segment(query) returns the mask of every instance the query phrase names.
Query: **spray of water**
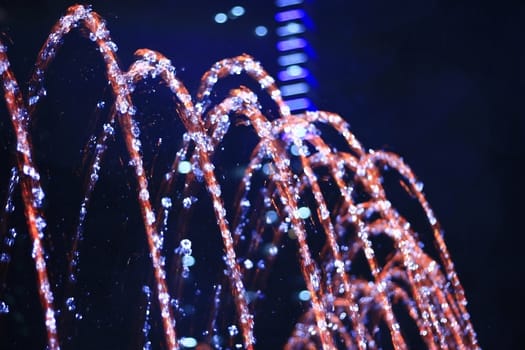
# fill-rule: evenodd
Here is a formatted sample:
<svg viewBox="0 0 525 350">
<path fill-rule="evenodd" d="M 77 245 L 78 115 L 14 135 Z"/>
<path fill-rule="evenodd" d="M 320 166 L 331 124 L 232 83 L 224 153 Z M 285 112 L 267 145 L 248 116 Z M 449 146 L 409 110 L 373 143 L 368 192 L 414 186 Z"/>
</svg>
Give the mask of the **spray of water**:
<svg viewBox="0 0 525 350">
<path fill-rule="evenodd" d="M 380 150 L 365 150 L 350 131 L 347 122 L 337 114 L 320 111 L 291 115 L 272 77 L 251 56 L 243 55 L 217 62 L 204 75 L 194 99 L 176 75 L 171 62 L 160 53 L 146 49 L 137 50 L 134 62 L 126 72 L 120 68 L 116 55 L 117 48 L 100 16 L 88 7 L 75 5 L 56 23 L 39 53 L 27 94 L 22 93 L 11 70 L 5 46 L 0 43 L 0 74 L 6 103 L 16 140 L 16 165 L 12 167 L 2 219 L 7 223 L 14 210 L 13 197 L 19 187 L 27 227 L 33 246 L 32 253 L 49 349 L 59 350 L 62 338 L 57 309 L 76 310 L 75 299 L 71 296 L 58 305 L 55 296 L 58 287 L 51 283 L 44 241 L 51 228 L 46 225 L 44 205 L 46 197 L 38 167 L 34 160 L 31 130 L 32 115 L 46 95 L 44 82 L 47 69 L 68 33 L 78 27 L 94 43 L 104 61 L 107 81 L 113 93 L 114 103 L 100 134 L 94 139 L 95 147 L 90 159 L 75 231 L 68 256 L 69 288 L 74 288 L 86 220 L 108 146 L 120 127 L 136 182 L 136 200 L 139 204 L 154 278 L 142 291 L 147 300 L 143 325 L 144 348 L 150 348 L 151 308 L 156 302 L 163 329 L 163 344 L 170 349 L 201 347 L 229 348 L 221 343 L 217 323 L 224 313 L 232 315 L 234 320 L 226 329 L 233 348 L 254 349 L 256 345 L 254 300 L 261 291 L 257 286 L 266 279 L 284 244 L 294 244 L 305 288 L 299 296 L 308 304 L 285 345 L 285 349 L 354 349 L 379 348 L 386 337 L 394 349 L 407 349 L 410 343 L 404 325 L 410 324 L 417 329 L 415 336 L 430 349 L 474 349 L 479 347 L 466 308 L 466 299 L 443 238 L 439 224 L 422 191 L 422 185 L 399 156 Z M 192 195 L 191 187 L 203 183 L 210 198 L 223 247 L 224 275 L 215 282 L 215 297 L 210 306 L 211 321 L 203 339 L 180 335 L 178 329 L 179 288 L 169 286 L 170 277 L 183 286 L 195 261 L 192 250 L 197 242 L 182 236 L 172 248 L 164 244 L 171 233 L 168 217 L 175 206 L 187 211 L 199 198 Z M 149 183 L 150 175 L 144 165 L 141 128 L 135 117 L 138 108 L 131 97 L 138 84 L 149 79 L 159 79 L 174 96 L 177 114 L 185 130 L 181 144 L 154 200 Z M 250 128 L 256 138 L 256 145 L 243 171 L 231 213 L 227 212 L 214 160 L 217 150 L 231 129 L 240 125 Z M 395 173 L 407 193 L 417 201 L 425 214 L 437 255 L 429 254 L 411 225 L 387 197 L 383 183 L 386 172 Z M 223 78 L 242 73 L 256 81 L 277 107 L 277 117 L 266 116 L 255 93 L 246 87 L 234 88 L 220 103 L 211 102 L 215 84 Z M 2 224 L 2 238 L 12 245 L 17 232 Z M 174 278 L 166 265 L 167 258 L 180 267 Z M 233 297 L 233 308 L 222 299 L 225 291 Z M 389 248 L 387 254 L 379 253 L 378 241 Z M 10 313 L 9 306 L 2 300 L 0 313 Z M 7 255 L 2 264 L 14 264 Z M 340 138 L 336 145 L 332 135 Z"/>
</svg>

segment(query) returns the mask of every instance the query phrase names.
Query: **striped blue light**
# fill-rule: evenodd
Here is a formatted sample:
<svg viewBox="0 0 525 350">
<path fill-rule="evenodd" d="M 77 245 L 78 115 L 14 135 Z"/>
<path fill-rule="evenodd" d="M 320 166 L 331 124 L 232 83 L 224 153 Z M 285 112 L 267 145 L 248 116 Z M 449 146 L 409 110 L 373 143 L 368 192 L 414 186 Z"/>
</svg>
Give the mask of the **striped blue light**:
<svg viewBox="0 0 525 350">
<path fill-rule="evenodd" d="M 297 83 L 286 85 L 282 85 L 280 90 L 283 97 L 291 96 L 305 94 L 309 91 L 309 85 L 303 82 L 299 82 L 301 83 Z"/>
<path fill-rule="evenodd" d="M 301 38 L 291 38 L 284 40 L 280 41 L 277 43 L 277 47 L 279 51 L 289 51 L 299 49 L 306 47 L 307 43 L 305 39 Z"/>
<path fill-rule="evenodd" d="M 275 3 L 277 7 L 285 7 L 299 4 L 303 3 L 303 0 L 276 0 Z"/>
<path fill-rule="evenodd" d="M 302 24 L 295 22 L 291 22 L 287 24 L 278 28 L 277 29 L 277 35 L 281 37 L 286 36 L 304 33 L 305 29 L 305 28 Z"/>
<path fill-rule="evenodd" d="M 298 98 L 294 99 L 286 100 L 286 104 L 288 105 L 291 110 L 295 110 L 308 109 L 311 105 L 310 100 L 306 98 Z"/>
<path fill-rule="evenodd" d="M 276 21 L 279 22 L 283 22 L 300 19 L 304 17 L 306 15 L 305 14 L 304 10 L 298 9 L 291 9 L 293 10 L 288 10 L 280 12 L 278 12 L 275 16 Z"/>
<path fill-rule="evenodd" d="M 278 80 L 282 83 L 280 87 L 281 94 L 290 109 L 293 113 L 303 110 L 309 109 L 313 107 L 312 103 L 308 97 L 310 89 L 310 82 L 312 78 L 309 71 L 303 66 L 308 65 L 312 49 L 305 36 L 305 32 L 313 27 L 311 21 L 303 7 L 304 0 L 275 0 L 275 4 L 278 9 L 274 19 L 279 23 L 275 33 L 279 39 L 276 46 L 279 52 L 278 63 L 282 68 L 278 75 Z"/>
<path fill-rule="evenodd" d="M 306 78 L 309 74 L 308 70 L 300 66 L 294 65 L 287 67 L 287 69 L 279 72 L 278 77 L 280 81 L 287 81 Z"/>
<path fill-rule="evenodd" d="M 298 53 L 294 53 L 285 55 L 278 57 L 278 62 L 280 66 L 288 66 L 295 65 L 303 63 L 305 63 L 308 59 L 307 55 L 304 53 L 300 52 Z"/>
</svg>

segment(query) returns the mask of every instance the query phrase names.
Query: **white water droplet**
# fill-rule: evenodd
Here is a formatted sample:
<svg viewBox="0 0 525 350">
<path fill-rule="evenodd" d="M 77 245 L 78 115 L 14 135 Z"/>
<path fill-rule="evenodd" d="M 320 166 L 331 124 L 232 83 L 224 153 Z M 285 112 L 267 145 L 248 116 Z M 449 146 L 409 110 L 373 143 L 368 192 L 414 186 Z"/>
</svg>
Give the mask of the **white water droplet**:
<svg viewBox="0 0 525 350">
<path fill-rule="evenodd" d="M 161 205 L 166 209 L 170 209 L 172 206 L 172 202 L 170 198 L 168 197 L 163 197 L 161 200 Z"/>
<path fill-rule="evenodd" d="M 0 301 L 0 314 L 5 314 L 9 313 L 9 306 L 6 302 L 2 301 Z"/>
</svg>

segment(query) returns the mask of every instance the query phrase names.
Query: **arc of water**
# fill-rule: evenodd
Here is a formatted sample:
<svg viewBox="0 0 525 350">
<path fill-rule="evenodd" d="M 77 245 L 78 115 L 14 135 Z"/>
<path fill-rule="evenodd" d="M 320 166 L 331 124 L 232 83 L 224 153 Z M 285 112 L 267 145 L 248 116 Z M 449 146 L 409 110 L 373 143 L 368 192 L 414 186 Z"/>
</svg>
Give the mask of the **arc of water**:
<svg viewBox="0 0 525 350">
<path fill-rule="evenodd" d="M 33 81 L 34 85 L 30 86 L 29 104 L 34 105 L 38 102 L 42 89 L 35 86 L 43 83 L 43 76 L 46 68 L 54 58 L 64 36 L 77 26 L 82 25 L 89 31 L 89 36 L 97 45 L 106 65 L 107 75 L 116 99 L 115 103 L 121 125 L 124 132 L 126 145 L 136 172 L 139 190 L 138 198 L 146 231 L 156 282 L 157 295 L 160 306 L 167 345 L 171 349 L 178 349 L 175 331 L 175 323 L 169 303 L 169 296 L 165 280 L 165 273 L 162 266 L 158 246 L 158 235 L 155 231 L 154 222 L 154 216 L 150 202 L 147 182 L 140 155 L 140 143 L 131 130 L 134 125 L 132 116 L 134 111 L 127 82 L 119 67 L 115 54 L 116 46 L 110 39 L 109 32 L 100 16 L 87 7 L 80 5 L 75 5 L 70 7 L 65 15 L 54 26 L 38 56 Z M 48 329 L 48 342 L 51 349 L 59 349 L 56 333 L 56 324 L 52 302 L 53 297 L 47 279 L 47 271 L 44 260 L 40 257 L 43 253 L 37 231 L 32 234 L 36 254 L 36 265 L 39 272 L 40 292 L 49 295 L 40 299 L 46 312 L 46 325 Z M 30 151 L 30 144 L 22 139 L 26 138 L 28 121 L 23 117 L 12 116 L 12 120 L 19 119 L 25 121 L 14 125 L 20 147 Z M 30 230 L 35 231 L 38 223 L 35 221 L 42 217 L 33 213 L 33 206 L 26 206 L 26 213 Z M 35 169 L 29 156 L 25 156 L 20 163 L 21 170 L 28 168 Z M 13 108 L 20 108 L 24 105 L 21 93 L 13 104 Z M 8 69 L 3 82 L 15 82 Z M 102 156 L 103 151 L 95 156 L 94 170 L 99 165 L 98 161 Z M 81 207 L 81 220 L 83 217 L 82 212 L 89 199 L 85 197 Z M 114 123 L 114 114 L 110 122 L 111 128 Z M 13 98 L 6 96 L 9 105 Z M 33 194 L 25 196 L 25 192 L 24 198 L 33 198 Z M 7 90 L 6 95 L 14 92 Z M 24 192 L 30 189 L 23 189 Z"/>
<path fill-rule="evenodd" d="M 127 149 L 134 168 L 138 186 L 137 195 L 152 261 L 166 344 L 171 349 L 179 349 L 161 252 L 163 239 L 158 234 L 159 225 L 151 202 L 146 173 L 141 155 L 140 130 L 134 118 L 136 109 L 131 99 L 132 85 L 143 78 L 161 76 L 177 99 L 182 123 L 188 132 L 182 148 L 178 153 L 173 166 L 190 151 L 190 142 L 194 143 L 192 158 L 193 165 L 201 170 L 210 194 L 225 250 L 225 261 L 246 348 L 252 350 L 254 345 L 253 318 L 248 308 L 242 276 L 235 249 L 237 244 L 231 232 L 212 160 L 215 146 L 219 144 L 230 126 L 229 113 L 244 114 L 260 140 L 241 184 L 241 198 L 249 193 L 251 177 L 258 161 L 269 154 L 276 170 L 270 175 L 272 185 L 278 195 L 283 208 L 281 215 L 291 224 L 297 236 L 302 274 L 311 296 L 312 308 L 309 314 L 314 320 L 322 348 L 326 350 L 336 348 L 328 322 L 339 325 L 333 313 L 327 311 L 334 298 L 331 291 L 339 283 L 343 283 L 344 301 L 337 297 L 334 305 L 349 310 L 358 348 L 364 348 L 374 340 L 366 329 L 364 318 L 372 304 L 359 302 L 359 294 L 369 295 L 379 305 L 396 349 L 405 349 L 406 345 L 392 308 L 391 297 L 403 300 L 429 348 L 449 348 L 452 342 L 460 348 L 478 348 L 476 337 L 466 310 L 466 299 L 441 233 L 440 227 L 411 170 L 398 156 L 382 151 L 365 152 L 341 116 L 327 112 L 309 112 L 292 117 L 272 77 L 251 56 L 243 55 L 217 62 L 202 78 L 195 104 L 185 87 L 175 76 L 172 64 L 159 53 L 145 49 L 137 51 L 137 59 L 126 73 L 121 71 L 115 53 L 117 49 L 101 17 L 88 7 L 73 5 L 55 25 L 39 53 L 30 86 L 26 105 L 15 78 L 10 69 L 5 47 L 0 42 L 0 75 L 3 82 L 4 94 L 16 138 L 16 160 L 29 233 L 33 242 L 33 258 L 35 263 L 40 301 L 44 310 L 48 344 L 51 350 L 60 349 L 53 300 L 42 241 L 46 224 L 41 208 L 44 197 L 38 170 L 33 160 L 29 127 L 33 113 L 46 92 L 43 86 L 45 71 L 54 58 L 65 36 L 74 28 L 81 26 L 87 30 L 89 38 L 95 43 L 105 62 L 107 77 L 115 98 L 115 104 L 96 146 L 90 169 L 90 176 L 81 205 L 78 225 L 72 253 L 76 252 L 91 195 L 96 184 L 103 156 L 117 120 L 122 128 Z M 397 171 L 408 183 L 407 190 L 416 197 L 426 214 L 431 226 L 446 278 L 417 243 L 417 239 L 406 221 L 392 208 L 382 187 L 377 163 L 386 164 Z M 298 199 L 305 188 L 312 191 L 320 220 L 328 242 L 325 249 L 336 260 L 336 279 L 333 285 L 322 286 L 321 273 L 309 250 L 304 226 L 298 215 Z M 255 94 L 246 88 L 234 89 L 225 100 L 209 111 L 211 91 L 219 79 L 244 72 L 257 81 L 277 105 L 279 117 L 271 123 L 262 113 Z M 349 254 L 362 249 L 372 273 L 373 283 L 349 279 L 341 264 L 343 260 L 336 234 L 345 225 L 354 225 L 358 238 Z M 342 205 L 333 222 L 314 170 L 314 166 L 327 166 L 340 192 Z M 379 267 L 370 236 L 382 232 L 393 238 L 398 252 L 385 266 Z M 320 135 L 308 132 L 317 123 L 326 123 L 346 140 L 350 153 L 332 151 Z M 371 200 L 356 204 L 352 198 L 353 187 L 345 184 L 343 177 L 347 169 L 354 173 L 354 181 L 362 184 Z M 293 144 L 300 150 L 299 154 L 305 177 L 298 177 L 288 169 L 290 162 L 281 137 L 286 145 Z M 408 282 L 413 299 L 391 279 L 395 276 Z M 382 218 L 370 224 L 365 221 L 368 211 L 378 212 Z M 310 156 L 301 151 L 306 141 L 315 147 L 317 153 Z M 235 236 L 242 232 L 245 214 L 240 212 L 240 225 L 234 225 Z M 72 254 L 70 264 L 78 263 L 76 255 Z M 351 339 L 342 333 L 346 345 Z"/>
<path fill-rule="evenodd" d="M 204 129 L 201 115 L 194 109 L 191 97 L 182 83 L 175 78 L 173 68 L 167 59 L 159 53 L 145 49 L 137 52 L 138 56 L 144 58 L 137 61 L 130 70 L 130 75 L 135 78 L 142 77 L 152 74 L 159 74 L 184 106 L 183 111 L 182 121 L 188 131 L 190 138 L 195 142 L 195 151 L 198 156 L 200 167 L 203 171 L 208 190 L 212 198 L 215 214 L 222 238 L 226 254 L 225 259 L 229 274 L 230 285 L 236 301 L 236 306 L 243 333 L 244 342 L 247 349 L 252 349 L 255 342 L 253 334 L 253 317 L 249 310 L 247 301 L 245 297 L 246 292 L 242 280 L 242 274 L 238 265 L 232 237 L 226 217 L 226 211 L 222 202 L 220 186 L 214 173 L 214 167 L 210 159 L 210 154 L 213 150 L 211 142 Z"/>
<path fill-rule="evenodd" d="M 259 138 L 265 143 L 269 154 L 273 159 L 276 170 L 274 181 L 280 195 L 280 199 L 285 209 L 286 215 L 290 217 L 291 223 L 297 236 L 297 240 L 299 245 L 299 253 L 301 257 L 301 265 L 307 287 L 310 293 L 312 301 L 312 305 L 316 319 L 318 329 L 321 335 L 323 349 L 334 349 L 335 347 L 331 336 L 328 331 L 326 324 L 327 317 L 326 312 L 321 303 L 318 296 L 319 285 L 320 281 L 319 270 L 312 258 L 306 240 L 306 233 L 302 222 L 297 214 L 298 207 L 297 202 L 298 194 L 296 191 L 297 187 L 294 183 L 293 178 L 288 169 L 289 160 L 285 153 L 278 144 L 276 135 L 271 131 L 271 124 L 260 112 L 257 108 L 253 108 L 256 103 L 257 98 L 252 92 L 246 89 L 239 89 L 237 94 L 239 101 L 237 102 L 242 102 L 245 108 L 243 112 L 250 121 Z"/>
<path fill-rule="evenodd" d="M 40 302 L 44 311 L 48 345 L 51 350 L 60 350 L 57 332 L 53 293 L 51 289 L 45 258 L 45 252 L 42 242 L 44 238 L 46 223 L 41 208 L 44 195 L 40 182 L 40 176 L 33 160 L 31 140 L 28 130 L 29 116 L 18 84 L 10 68 L 6 53 L 6 48 L 0 41 L 0 75 L 3 82 L 4 94 L 16 139 L 16 159 L 20 180 L 25 215 L 27 220 L 28 228 L 33 244 L 32 255 L 37 272 L 37 280 Z"/>
<path fill-rule="evenodd" d="M 443 240 L 442 233 L 439 223 L 436 219 L 433 212 L 424 195 L 417 179 L 408 165 L 406 165 L 400 157 L 392 153 L 380 151 L 374 153 L 369 155 L 371 162 L 379 161 L 386 164 L 392 169 L 396 170 L 403 178 L 407 180 L 410 193 L 414 194 L 423 209 L 432 228 L 434 238 L 440 255 L 441 263 L 452 286 L 452 292 L 458 302 L 452 304 L 458 307 L 458 311 L 457 316 L 453 318 L 449 310 L 445 311 L 446 317 L 451 320 L 454 328 L 456 328 L 453 334 L 456 335 L 455 340 L 460 347 L 465 346 L 463 341 L 458 335 L 462 333 L 461 327 L 463 327 L 468 339 L 472 342 L 472 346 L 478 347 L 475 333 L 469 322 L 463 322 L 465 319 L 464 315 L 468 314 L 465 308 L 466 300 L 464 291 L 455 272 L 452 261 Z M 432 320 L 432 325 L 440 342 L 440 346 L 444 347 L 446 343 L 440 327 L 435 326 L 440 323 L 431 307 L 428 305 L 424 309 L 428 312 Z M 413 253 L 405 252 L 405 261 L 410 261 L 413 257 Z M 394 208 L 389 208 L 390 213 L 389 217 L 400 217 L 392 212 Z M 378 198 L 386 198 L 384 192 L 378 194 Z M 404 227 L 406 222 L 404 221 L 397 227 Z M 421 269 L 417 268 L 415 273 L 420 273 Z M 417 286 L 417 281 L 414 281 L 414 286 Z M 405 235 L 405 239 L 410 238 Z"/>
<path fill-rule="evenodd" d="M 376 285 L 378 286 L 378 294 L 381 299 L 381 304 L 385 310 L 386 317 L 385 320 L 389 328 L 393 341 L 395 349 L 402 349 L 406 348 L 405 342 L 399 330 L 399 325 L 396 320 L 386 293 L 378 277 L 380 270 L 377 262 L 374 256 L 374 251 L 370 240 L 368 236 L 368 228 L 358 216 L 355 223 L 358 228 L 358 237 L 363 245 L 365 254 Z M 307 114 L 307 117 L 311 122 L 321 120 L 328 123 L 343 135 L 347 141 L 349 147 L 359 155 L 364 154 L 359 143 L 348 130 L 345 122 L 338 116 L 332 113 L 320 112 L 312 112 Z M 352 198 L 345 189 L 346 187 L 342 182 L 340 176 L 336 173 L 334 173 L 341 195 L 349 206 L 348 210 L 351 211 L 355 210 Z M 333 238 L 331 243 L 329 238 L 329 241 L 332 245 L 332 255 L 339 249 L 338 248 Z M 334 229 L 327 225 L 328 230 L 327 235 L 333 237 L 334 233 Z M 306 159 L 303 159 L 303 165 L 306 165 L 310 173 L 313 174 Z M 363 334 L 362 328 L 359 333 Z M 312 175 L 312 181 L 315 181 Z M 345 289 L 349 289 L 347 285 Z"/>
</svg>

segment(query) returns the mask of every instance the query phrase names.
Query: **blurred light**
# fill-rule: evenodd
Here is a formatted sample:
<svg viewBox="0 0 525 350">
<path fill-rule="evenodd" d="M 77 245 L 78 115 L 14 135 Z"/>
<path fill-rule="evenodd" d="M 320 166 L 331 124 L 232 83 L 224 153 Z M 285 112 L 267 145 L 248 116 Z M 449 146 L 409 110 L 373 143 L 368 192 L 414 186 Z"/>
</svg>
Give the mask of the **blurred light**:
<svg viewBox="0 0 525 350">
<path fill-rule="evenodd" d="M 266 36 L 268 32 L 268 31 L 267 27 L 260 25 L 255 28 L 255 34 L 260 37 Z"/>
<path fill-rule="evenodd" d="M 303 3 L 303 0 L 276 0 L 275 2 L 276 6 L 281 7 L 283 7 L 295 5 Z"/>
<path fill-rule="evenodd" d="M 228 19 L 226 14 L 224 13 L 217 13 L 214 18 L 214 19 L 216 23 L 225 23 L 227 20 Z"/>
<path fill-rule="evenodd" d="M 244 267 L 248 270 L 252 269 L 254 265 L 252 261 L 250 259 L 246 259 L 244 262 Z"/>
<path fill-rule="evenodd" d="M 267 224 L 272 224 L 276 222 L 278 218 L 278 214 L 273 210 L 269 210 L 266 214 L 265 220 Z"/>
<path fill-rule="evenodd" d="M 247 291 L 246 294 L 246 298 L 249 304 L 250 303 L 254 301 L 254 300 L 258 299 L 259 295 L 259 292 L 253 291 Z"/>
<path fill-rule="evenodd" d="M 300 154 L 300 152 L 299 147 L 298 147 L 294 144 L 293 144 L 290 149 L 291 154 L 295 156 L 299 156 Z"/>
<path fill-rule="evenodd" d="M 290 147 L 290 151 L 292 155 L 297 156 L 303 155 L 305 156 L 309 156 L 310 154 L 309 149 L 305 146 L 298 146 L 294 144 Z M 309 209 L 309 208 L 304 207 L 297 209 L 297 215 L 302 219 L 306 219 L 311 213 Z"/>
<path fill-rule="evenodd" d="M 305 14 L 304 10 L 296 9 L 292 9 L 294 10 L 290 10 L 279 12 L 275 15 L 275 18 L 277 22 L 282 22 L 294 20 L 302 18 L 306 15 Z"/>
<path fill-rule="evenodd" d="M 276 256 L 279 250 L 280 249 L 276 246 L 272 244 L 268 244 L 266 245 L 265 245 L 263 249 L 264 249 L 266 255 L 272 256 Z"/>
<path fill-rule="evenodd" d="M 298 217 L 302 219 L 306 219 L 310 217 L 311 213 L 310 209 L 307 207 L 300 207 L 297 211 L 297 213 Z"/>
<path fill-rule="evenodd" d="M 196 261 L 194 257 L 190 255 L 184 255 L 182 258 L 182 263 L 183 267 L 189 267 L 194 266 Z"/>
<path fill-rule="evenodd" d="M 298 98 L 296 99 L 286 100 L 286 104 L 289 106 L 290 110 L 294 111 L 297 110 L 306 109 L 310 107 L 310 101 L 306 98 Z"/>
<path fill-rule="evenodd" d="M 310 294 L 308 290 L 303 290 L 298 293 L 298 298 L 302 301 L 309 301 L 310 299 Z"/>
<path fill-rule="evenodd" d="M 306 54 L 302 53 L 291 53 L 293 54 L 284 55 L 279 57 L 278 60 L 279 65 L 284 66 L 296 65 L 297 64 L 306 62 L 308 58 Z"/>
<path fill-rule="evenodd" d="M 273 171 L 272 165 L 269 163 L 265 163 L 262 168 L 262 172 L 266 175 L 272 175 Z"/>
<path fill-rule="evenodd" d="M 301 24 L 295 22 L 291 22 L 286 25 L 278 28 L 277 29 L 277 35 L 283 37 L 281 36 L 286 36 L 290 35 L 303 33 L 305 31 L 305 27 Z"/>
<path fill-rule="evenodd" d="M 297 126 L 299 127 L 294 127 L 292 131 L 293 136 L 296 138 L 302 139 L 306 136 L 307 132 L 306 128 L 302 126 Z"/>
<path fill-rule="evenodd" d="M 182 337 L 180 340 L 180 344 L 185 347 L 188 348 L 193 348 L 197 346 L 197 342 L 195 338 L 191 337 Z"/>
<path fill-rule="evenodd" d="M 303 94 L 307 93 L 309 90 L 308 84 L 301 82 L 302 83 L 298 83 L 287 85 L 285 85 L 281 86 L 281 92 L 282 96 L 289 96 Z"/>
<path fill-rule="evenodd" d="M 304 48 L 307 44 L 306 40 L 302 38 L 291 38 L 284 40 L 280 41 L 277 43 L 277 47 L 279 51 L 289 51 L 297 49 Z"/>
<path fill-rule="evenodd" d="M 179 161 L 178 167 L 177 169 L 180 174 L 188 174 L 191 170 L 191 163 L 188 161 L 181 161 L 180 163 Z"/>
<path fill-rule="evenodd" d="M 235 6 L 230 10 L 230 14 L 234 17 L 238 17 L 244 15 L 245 11 L 244 7 L 240 6 Z"/>
</svg>

